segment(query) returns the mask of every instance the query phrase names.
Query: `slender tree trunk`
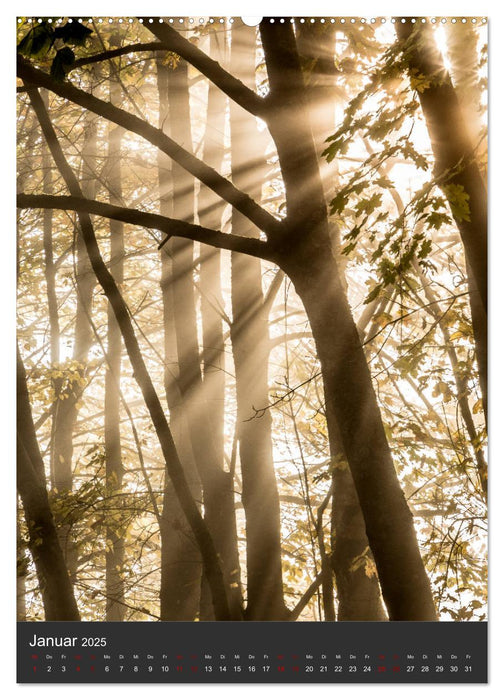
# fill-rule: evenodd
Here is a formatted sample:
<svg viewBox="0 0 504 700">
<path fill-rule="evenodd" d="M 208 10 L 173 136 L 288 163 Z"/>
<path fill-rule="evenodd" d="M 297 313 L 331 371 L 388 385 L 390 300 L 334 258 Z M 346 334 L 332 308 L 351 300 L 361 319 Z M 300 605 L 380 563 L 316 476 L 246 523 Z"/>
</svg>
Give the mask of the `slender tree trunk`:
<svg viewBox="0 0 504 700">
<path fill-rule="evenodd" d="M 163 499 L 160 603 L 162 620 L 193 621 L 198 615 L 202 572 L 201 557 L 197 544 L 194 540 L 171 481 L 166 480 Z M 161 283 L 163 310 L 164 350 L 165 367 L 164 376 L 165 391 L 170 414 L 170 422 L 189 486 L 196 502 L 201 502 L 201 485 L 194 458 L 178 380 L 179 376 L 173 289 L 173 241 L 171 240 L 161 249 Z M 160 196 L 160 214 L 167 216 L 173 216 L 173 182 L 170 159 L 158 150 L 158 172 Z M 157 76 L 159 99 L 159 128 L 169 128 L 168 72 L 172 69 L 157 58 Z"/>
<path fill-rule="evenodd" d="M 323 524 L 323 520 L 324 512 L 332 498 L 332 484 L 331 489 L 317 510 L 316 528 L 318 544 L 320 555 L 320 565 L 322 580 L 321 589 L 322 587 L 322 598 L 324 614 L 324 621 L 335 621 L 336 617 L 335 606 L 334 593 L 333 572 L 331 564 L 331 555 L 327 552 L 325 543 L 326 539 Z"/>
<path fill-rule="evenodd" d="M 56 270 L 54 265 L 53 244 L 53 210 L 45 210 L 43 220 L 44 276 L 45 276 L 50 334 L 50 359 L 51 365 L 55 370 L 60 361 L 60 329 L 57 298 L 56 293 Z M 55 436 L 57 432 L 57 414 L 62 384 L 62 378 L 56 377 L 52 381 L 55 399 L 52 408 L 51 436 L 50 447 L 50 472 L 54 487 L 54 477 L 59 468 L 55 447 Z M 52 194 L 53 190 L 52 174 L 51 169 L 52 163 L 47 145 L 43 139 L 42 146 L 43 188 L 45 193 Z M 48 94 L 46 90 L 42 90 L 40 94 L 44 102 L 46 109 L 48 109 Z"/>
<path fill-rule="evenodd" d="M 386 620 L 381 600 L 381 594 L 377 577 L 373 573 L 373 565 L 365 567 L 366 557 L 372 563 L 372 554 L 369 549 L 364 520 L 348 465 L 343 453 L 338 427 L 334 425 L 329 432 L 331 457 L 333 466 L 332 473 L 331 552 L 330 559 L 336 580 L 338 600 L 338 620 Z M 309 116 L 326 201 L 333 198 L 337 174 L 333 164 L 329 164 L 321 156 L 327 137 L 335 130 L 335 25 L 320 26 L 304 23 L 299 25 L 299 33 L 297 43 L 303 70 Z M 341 261 L 339 229 L 335 223 L 329 224 L 334 253 Z M 340 264 L 340 277 L 344 279 L 343 264 Z"/>
<path fill-rule="evenodd" d="M 52 449 L 52 488 L 57 497 L 63 499 L 73 490 L 73 435 L 78 413 L 78 404 L 82 394 L 85 381 L 88 353 L 93 341 L 93 332 L 89 319 L 91 312 L 93 292 L 95 281 L 79 227 L 76 224 L 76 291 L 77 295 L 73 353 L 73 361 L 77 379 L 59 380 L 54 388 L 58 391 L 53 409 Z M 85 117 L 84 140 L 82 148 L 82 191 L 85 197 L 95 198 L 96 193 L 96 181 L 94 166 L 97 153 L 97 133 L 96 118 L 88 113 Z M 61 544 L 70 573 L 74 582 L 77 571 L 78 561 L 78 549 L 72 533 L 73 524 L 71 513 L 64 507 L 65 515 L 60 514 L 60 508 L 55 508 L 55 517 Z"/>
<path fill-rule="evenodd" d="M 368 539 L 377 567 L 383 595 L 391 620 L 435 620 L 436 614 L 428 579 L 420 555 L 412 518 L 397 478 L 370 375 L 357 330 L 339 276 L 328 232 L 326 207 L 312 138 L 307 118 L 302 75 L 292 27 L 288 25 L 270 24 L 266 18 L 260 26 L 270 85 L 268 124 L 276 144 L 286 190 L 289 235 L 277 241 L 278 260 L 293 282 L 307 312 L 321 364 L 329 431 L 336 425 L 339 431 L 334 440 L 341 438 L 364 517 Z"/>
<path fill-rule="evenodd" d="M 204 516 L 221 560 L 233 617 L 241 616 L 241 597 L 237 579 L 239 571 L 237 554 L 233 480 L 233 475 L 225 471 L 215 444 L 203 388 L 197 328 L 195 289 L 193 278 L 194 256 L 194 242 L 175 237 L 172 242 L 173 266 L 173 304 L 179 371 L 178 383 L 197 467 L 203 490 Z M 192 141 L 187 70 L 187 63 L 181 59 L 174 69 L 168 72 L 168 96 L 170 108 L 170 131 L 174 140 L 192 151 Z M 172 166 L 173 190 L 173 212 L 175 218 L 190 223 L 194 222 L 194 178 L 175 161 Z"/>
<path fill-rule="evenodd" d="M 73 443 L 73 431 L 78 412 L 77 405 L 82 393 L 82 387 L 78 381 L 71 381 L 67 387 L 63 387 L 61 396 L 57 397 L 54 412 L 53 463 L 52 486 L 60 495 L 72 491 L 73 476 L 72 469 Z M 73 358 L 80 378 L 84 378 L 88 354 L 93 341 L 93 332 L 89 322 L 94 284 L 94 277 L 82 238 L 82 234 L 77 226 L 76 233 L 76 250 L 77 254 L 76 271 L 77 297 Z M 96 193 L 96 181 L 92 166 L 97 154 L 96 118 L 89 114 L 86 118 L 84 141 L 82 149 L 82 191 L 84 196 L 93 199 Z M 64 547 L 64 552 L 70 553 L 71 545 L 68 541 Z"/>
<path fill-rule="evenodd" d="M 224 303 L 221 285 L 221 251 L 200 243 L 200 272 L 203 376 L 202 390 L 217 462 L 222 465 L 223 473 L 227 473 L 225 469 L 224 436 L 225 406 L 225 346 L 223 326 Z M 203 146 L 203 161 L 221 173 L 224 157 L 224 135 L 226 123 L 226 96 L 214 85 L 209 82 L 207 105 L 207 113 Z M 226 486 L 229 490 L 223 515 L 232 533 L 229 556 L 234 571 L 233 582 L 236 600 L 242 606 L 240 568 L 237 543 L 233 485 L 234 474 L 230 472 Z M 201 183 L 198 199 L 199 220 L 202 226 L 221 230 L 225 205 L 221 198 Z M 227 63 L 227 48 L 225 40 L 219 32 L 215 31 L 210 34 L 210 55 L 222 62 Z M 211 619 L 211 610 L 208 605 L 208 589 L 203 580 L 200 620 Z"/>
<path fill-rule="evenodd" d="M 121 354 L 122 350 L 121 333 L 109 302 L 107 308 L 107 365 L 105 377 L 105 395 L 104 422 L 106 489 L 112 515 L 112 525 L 107 527 L 106 538 L 107 542 L 106 555 L 106 621 L 123 621 L 125 612 L 123 571 L 124 561 L 124 538 L 120 532 L 121 524 L 120 512 L 122 487 L 124 471 L 122 460 L 120 423 L 120 398 Z M 109 135 L 108 156 L 109 170 L 107 177 L 110 204 L 115 205 L 122 205 L 121 141 L 124 130 L 119 127 L 113 127 Z M 110 272 L 119 286 L 123 283 L 124 273 L 124 224 L 110 219 Z M 113 75 L 110 79 L 110 103 L 120 106 L 122 89 Z"/>
<path fill-rule="evenodd" d="M 60 355 L 59 345 L 60 341 L 60 331 L 57 296 L 56 291 L 56 271 L 54 263 L 52 234 L 53 230 L 52 222 L 53 216 L 52 210 L 45 210 L 43 218 L 44 276 L 45 276 L 50 334 L 50 360 L 53 368 L 59 363 Z M 52 164 L 46 143 L 43 140 L 42 147 L 43 189 L 44 193 L 49 194 L 53 193 L 52 171 L 51 170 Z M 44 89 L 41 93 L 44 104 L 48 108 L 48 92 Z M 51 460 L 54 459 L 54 450 L 51 449 Z"/>
<path fill-rule="evenodd" d="M 29 535 L 29 546 L 35 565 L 43 602 L 46 620 L 59 620 L 78 621 L 80 618 L 72 586 L 59 541 L 46 489 L 44 466 L 40 452 L 34 427 L 26 381 L 26 374 L 19 351 L 17 357 L 17 486 L 22 502 Z"/>
<path fill-rule="evenodd" d="M 261 265 L 260 260 L 232 252 L 232 301 L 233 319 L 231 334 L 236 381 L 238 437 L 242 480 L 242 501 L 245 509 L 247 549 L 247 604 L 246 617 L 250 620 L 283 620 L 288 614 L 283 597 L 280 519 L 280 507 L 273 460 L 270 411 L 254 416 L 254 409 L 269 405 L 268 360 L 270 347 L 267 315 L 264 311 Z M 255 199 L 259 199 L 266 165 L 264 155 L 257 149 L 258 131 L 255 119 L 232 102 L 230 106 L 232 179 L 235 185 Z M 232 31 L 231 63 L 236 76 L 251 88 L 255 87 L 255 55 L 256 29 L 234 25 Z M 232 231 L 237 235 L 258 237 L 260 232 L 234 208 L 232 215 Z"/>
<path fill-rule="evenodd" d="M 204 570 L 210 587 L 216 620 L 231 620 L 226 587 L 219 559 L 211 534 L 197 507 L 187 482 L 164 411 L 149 374 L 138 343 L 128 309 L 112 276 L 103 262 L 89 213 L 79 212 L 79 221 L 86 250 L 94 272 L 114 311 L 133 370 L 134 376 L 142 393 L 161 447 L 166 466 L 166 479 L 171 479 L 184 514 L 189 523 L 203 559 Z M 83 193 L 77 180 L 66 160 L 47 113 L 36 89 L 29 88 L 28 91 L 53 157 L 71 194 L 76 197 L 82 197 Z"/>
<path fill-rule="evenodd" d="M 203 344 L 203 377 L 205 400 L 209 405 L 208 413 L 216 451 L 220 463 L 224 465 L 224 426 L 225 392 L 223 312 L 224 306 L 221 283 L 221 250 L 200 243 L 200 259 L 201 312 Z M 211 82 L 208 90 L 207 111 L 203 148 L 203 160 L 218 172 L 222 169 L 224 154 L 224 138 L 227 97 Z M 205 186 L 201 184 L 198 199 L 198 212 L 201 225 L 219 230 L 222 228 L 222 221 L 225 205 L 221 198 Z M 222 39 L 216 31 L 210 34 L 210 55 L 220 58 L 226 56 L 226 47 L 221 45 Z"/>
<path fill-rule="evenodd" d="M 487 417 L 487 198 L 486 189 L 477 162 L 475 148 L 466 126 L 463 113 L 449 75 L 444 66 L 442 55 L 438 49 L 430 26 L 426 25 L 396 22 L 397 34 L 403 45 L 411 76 L 424 75 L 430 84 L 417 95 L 425 117 L 435 159 L 435 173 L 451 207 L 455 223 L 458 227 L 465 251 L 470 301 L 484 412 Z M 460 201 L 465 201 L 469 212 L 460 213 Z"/>
</svg>

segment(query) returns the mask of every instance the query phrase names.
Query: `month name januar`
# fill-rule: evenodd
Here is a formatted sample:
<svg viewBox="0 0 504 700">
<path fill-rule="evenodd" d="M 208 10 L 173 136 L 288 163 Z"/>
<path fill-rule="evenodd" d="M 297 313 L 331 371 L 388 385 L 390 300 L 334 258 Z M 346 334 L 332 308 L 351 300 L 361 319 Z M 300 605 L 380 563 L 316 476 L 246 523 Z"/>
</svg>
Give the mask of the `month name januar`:
<svg viewBox="0 0 504 700">
<path fill-rule="evenodd" d="M 42 647 L 68 647 L 75 646 L 77 641 L 78 637 L 45 637 L 34 635 L 33 640 L 29 642 L 29 646 L 33 647 L 37 646 Z"/>
</svg>

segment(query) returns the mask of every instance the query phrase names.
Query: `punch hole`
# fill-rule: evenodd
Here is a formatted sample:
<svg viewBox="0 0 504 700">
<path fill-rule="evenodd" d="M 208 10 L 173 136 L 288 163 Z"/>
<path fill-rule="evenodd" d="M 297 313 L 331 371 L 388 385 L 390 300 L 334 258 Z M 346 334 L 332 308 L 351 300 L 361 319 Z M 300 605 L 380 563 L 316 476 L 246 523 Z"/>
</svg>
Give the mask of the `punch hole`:
<svg viewBox="0 0 504 700">
<path fill-rule="evenodd" d="M 253 27 L 254 26 L 258 26 L 262 20 L 264 18 L 260 17 L 250 17 L 246 16 L 248 17 L 241 17 L 242 22 L 247 26 Z"/>
</svg>

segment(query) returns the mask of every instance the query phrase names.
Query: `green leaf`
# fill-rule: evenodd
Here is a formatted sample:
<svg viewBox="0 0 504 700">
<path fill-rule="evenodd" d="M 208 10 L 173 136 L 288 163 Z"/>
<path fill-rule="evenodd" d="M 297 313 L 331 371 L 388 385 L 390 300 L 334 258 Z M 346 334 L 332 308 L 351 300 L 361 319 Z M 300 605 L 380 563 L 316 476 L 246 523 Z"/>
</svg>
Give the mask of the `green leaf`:
<svg viewBox="0 0 504 700">
<path fill-rule="evenodd" d="M 16 49 L 25 57 L 39 58 L 43 57 L 50 49 L 54 41 L 54 30 L 47 22 L 43 22 L 34 26 L 21 41 Z"/>
<path fill-rule="evenodd" d="M 428 239 L 425 239 L 420 246 L 417 253 L 417 257 L 420 258 L 424 258 L 428 256 L 432 249 L 432 241 Z"/>
<path fill-rule="evenodd" d="M 330 203 L 330 211 L 331 215 L 337 213 L 341 214 L 345 208 L 348 202 L 349 194 L 342 189 L 333 199 Z"/>
<path fill-rule="evenodd" d="M 369 198 L 363 199 L 358 202 L 355 207 L 355 213 L 358 215 L 364 213 L 370 215 L 381 203 L 382 196 L 381 193 L 375 193 Z"/>
<path fill-rule="evenodd" d="M 434 228 L 435 230 L 439 230 L 443 224 L 447 224 L 450 223 L 450 217 L 446 213 L 433 211 L 425 218 L 428 228 Z"/>
<path fill-rule="evenodd" d="M 334 139 L 331 138 L 332 142 L 330 146 L 329 146 L 323 151 L 322 156 L 324 156 L 329 163 L 335 158 L 338 153 L 344 154 L 348 149 L 348 139 L 343 136 L 339 137 Z"/>
<path fill-rule="evenodd" d="M 454 218 L 460 221 L 465 221 L 470 222 L 470 217 L 469 196 L 462 185 L 450 183 L 443 187 L 446 196 L 450 204 Z"/>
<path fill-rule="evenodd" d="M 92 30 L 86 27 L 76 19 L 72 18 L 65 25 L 56 29 L 54 33 L 55 37 L 62 39 L 65 44 L 70 44 L 76 46 L 83 46 L 87 38 L 92 34 Z"/>
<path fill-rule="evenodd" d="M 388 189 L 392 189 L 394 186 L 393 182 L 387 177 L 386 176 L 382 176 L 378 178 L 377 178 L 374 182 L 377 186 Z"/>
<path fill-rule="evenodd" d="M 62 82 L 73 65 L 75 61 L 75 54 L 69 47 L 65 47 L 57 51 L 56 55 L 52 63 L 50 73 L 53 78 L 59 82 Z"/>
<path fill-rule="evenodd" d="M 422 170 L 427 171 L 428 169 L 428 162 L 425 156 L 417 151 L 414 147 L 410 141 L 406 141 L 400 150 L 406 159 L 411 159 L 415 164 L 418 167 Z"/>
<path fill-rule="evenodd" d="M 383 285 L 379 284 L 373 288 L 365 298 L 363 303 L 366 305 L 372 302 L 379 294 L 382 289 Z"/>
<path fill-rule="evenodd" d="M 410 79 L 412 89 L 422 93 L 431 86 L 431 80 L 421 73 L 416 74 L 411 76 Z"/>
</svg>

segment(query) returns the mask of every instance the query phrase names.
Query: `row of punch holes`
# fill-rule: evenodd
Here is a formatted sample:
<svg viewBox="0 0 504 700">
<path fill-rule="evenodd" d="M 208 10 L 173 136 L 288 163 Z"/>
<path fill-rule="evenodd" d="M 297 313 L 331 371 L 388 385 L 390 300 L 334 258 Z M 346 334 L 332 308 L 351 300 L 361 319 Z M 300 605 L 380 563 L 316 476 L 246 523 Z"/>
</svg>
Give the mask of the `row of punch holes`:
<svg viewBox="0 0 504 700">
<path fill-rule="evenodd" d="M 343 24 L 347 23 L 356 24 L 384 24 L 388 21 L 392 23 L 400 22 L 404 23 L 409 22 L 414 23 L 418 21 L 422 23 L 442 24 L 459 22 L 463 24 L 487 24 L 487 18 L 468 18 L 464 17 L 456 18 L 437 17 L 427 18 L 368 18 L 333 18 L 319 17 L 315 18 L 295 17 L 285 18 L 269 18 L 270 23 L 281 23 L 298 21 L 302 23 L 338 23 Z M 187 21 L 190 24 L 218 23 L 223 24 L 227 22 L 231 24 L 236 20 L 232 17 L 228 18 L 221 17 L 217 18 L 212 17 L 206 18 L 183 17 L 163 19 L 159 17 L 141 18 L 100 18 L 95 20 L 78 18 L 79 22 L 83 23 L 96 21 L 101 24 L 106 23 L 111 24 L 115 22 L 132 24 L 136 21 L 147 24 L 160 23 L 166 22 L 170 24 L 183 24 Z M 249 26 L 257 26 L 263 17 L 242 17 L 243 23 Z M 56 19 L 48 18 L 46 22 L 58 24 L 68 21 L 72 23 L 72 18 L 64 18 Z M 28 23 L 42 23 L 43 18 L 27 18 Z M 22 18 L 18 18 L 18 23 L 22 22 Z"/>
</svg>

